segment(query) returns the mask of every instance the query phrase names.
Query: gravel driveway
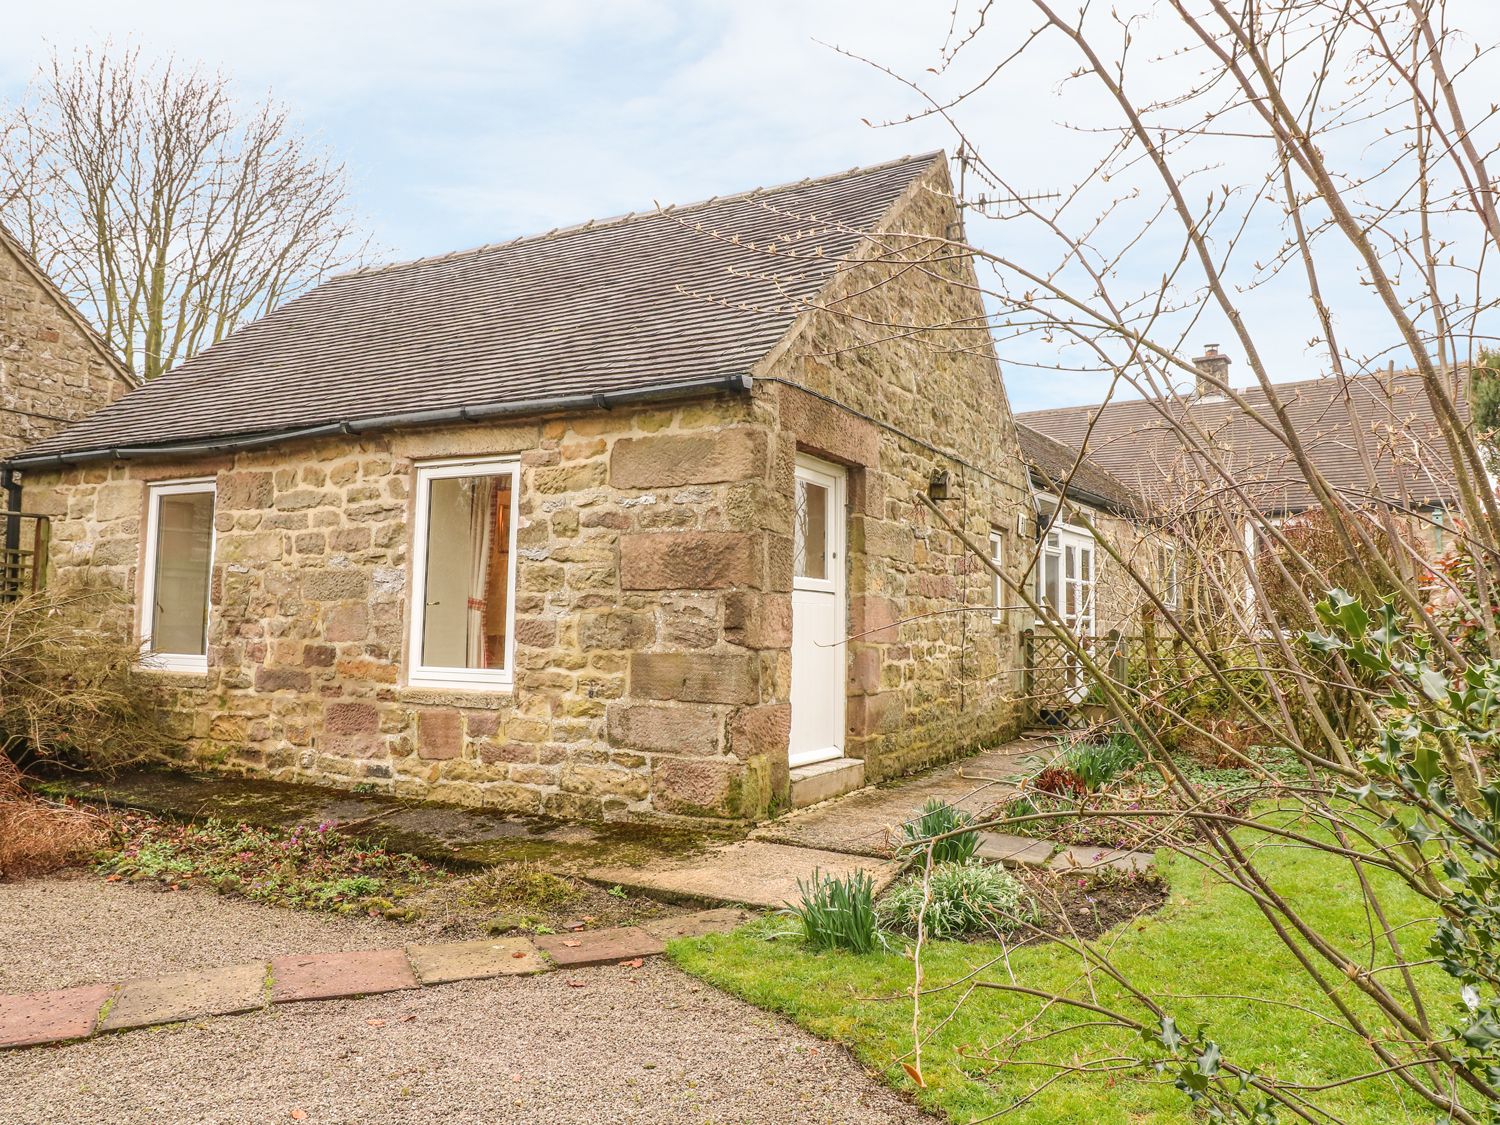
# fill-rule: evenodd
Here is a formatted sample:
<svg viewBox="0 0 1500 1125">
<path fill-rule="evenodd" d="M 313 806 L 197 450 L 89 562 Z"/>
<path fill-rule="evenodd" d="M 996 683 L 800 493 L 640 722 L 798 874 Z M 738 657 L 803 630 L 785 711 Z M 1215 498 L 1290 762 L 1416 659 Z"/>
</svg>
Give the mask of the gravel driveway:
<svg viewBox="0 0 1500 1125">
<path fill-rule="evenodd" d="M 412 1122 L 858 1122 L 862 1125 L 929 1120 L 863 1070 L 846 1052 L 689 978 L 658 959 L 636 969 L 609 967 L 435 987 L 356 1000 L 288 1005 L 250 1014 L 103 1037 L 73 1046 L 0 1052 L 1 1120 L 59 1122 Z M 393 925 L 277 910 L 198 893 L 167 895 L 83 878 L 0 886 L 0 950 L 34 952 L 5 958 L 5 987 L 50 987 L 290 952 L 395 944 L 411 931 Z"/>
</svg>

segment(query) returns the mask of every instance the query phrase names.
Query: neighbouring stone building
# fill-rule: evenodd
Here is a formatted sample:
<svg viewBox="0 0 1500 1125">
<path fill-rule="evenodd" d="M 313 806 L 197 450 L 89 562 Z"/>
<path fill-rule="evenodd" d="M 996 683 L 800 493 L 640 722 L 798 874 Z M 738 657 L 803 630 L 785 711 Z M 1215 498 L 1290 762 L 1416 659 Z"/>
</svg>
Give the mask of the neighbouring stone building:
<svg viewBox="0 0 1500 1125">
<path fill-rule="evenodd" d="M 107 580 L 132 595 L 148 683 L 177 723 L 188 759 L 224 768 L 565 817 L 688 815 L 745 819 L 933 763 L 1017 730 L 1021 614 L 923 500 L 928 498 L 1020 579 L 1036 528 L 1029 481 L 968 261 L 946 241 L 960 220 L 941 153 L 827 178 L 602 222 L 453 255 L 348 274 L 321 285 L 131 395 L 16 457 L 27 506 L 53 516 L 53 580 Z"/>
<path fill-rule="evenodd" d="M 40 269 L 21 243 L 0 225 L 0 460 L 101 408 L 135 386 L 137 382 L 94 329 Z"/>
</svg>

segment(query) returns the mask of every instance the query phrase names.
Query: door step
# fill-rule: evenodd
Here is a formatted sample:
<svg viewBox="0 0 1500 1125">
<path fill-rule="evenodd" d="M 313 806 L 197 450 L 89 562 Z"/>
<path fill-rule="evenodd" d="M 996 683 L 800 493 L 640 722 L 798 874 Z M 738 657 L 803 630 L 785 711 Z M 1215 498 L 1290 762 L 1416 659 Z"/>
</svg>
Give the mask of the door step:
<svg viewBox="0 0 1500 1125">
<path fill-rule="evenodd" d="M 792 808 L 801 808 L 839 796 L 864 786 L 865 765 L 862 759 L 839 758 L 790 769 Z"/>
</svg>

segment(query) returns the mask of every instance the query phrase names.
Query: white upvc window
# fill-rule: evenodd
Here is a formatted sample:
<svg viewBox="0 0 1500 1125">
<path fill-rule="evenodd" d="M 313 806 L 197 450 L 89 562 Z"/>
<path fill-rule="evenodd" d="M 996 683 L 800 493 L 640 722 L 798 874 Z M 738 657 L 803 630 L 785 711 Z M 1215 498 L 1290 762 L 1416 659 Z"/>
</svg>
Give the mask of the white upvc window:
<svg viewBox="0 0 1500 1125">
<path fill-rule="evenodd" d="M 1000 576 L 991 572 L 992 606 L 992 621 L 998 624 L 1004 622 L 1006 593 L 1005 586 Z M 989 535 L 989 558 L 995 567 L 1003 569 L 1004 561 L 1003 541 L 1002 532 L 993 529 Z"/>
<path fill-rule="evenodd" d="M 143 666 L 170 671 L 201 672 L 207 671 L 207 642 L 210 618 L 210 596 L 214 549 L 215 484 L 211 478 L 158 483 L 149 486 L 139 631 Z"/>
<path fill-rule="evenodd" d="M 411 560 L 411 605 L 407 680 L 410 685 L 507 692 L 513 685 L 514 595 L 519 463 L 515 457 L 442 460 L 419 465 L 416 470 L 415 516 Z"/>
<path fill-rule="evenodd" d="M 1175 543 L 1165 542 L 1160 545 L 1160 559 L 1161 577 L 1160 595 L 1162 603 L 1165 607 L 1174 611 L 1179 608 L 1179 584 L 1178 551 Z"/>
</svg>

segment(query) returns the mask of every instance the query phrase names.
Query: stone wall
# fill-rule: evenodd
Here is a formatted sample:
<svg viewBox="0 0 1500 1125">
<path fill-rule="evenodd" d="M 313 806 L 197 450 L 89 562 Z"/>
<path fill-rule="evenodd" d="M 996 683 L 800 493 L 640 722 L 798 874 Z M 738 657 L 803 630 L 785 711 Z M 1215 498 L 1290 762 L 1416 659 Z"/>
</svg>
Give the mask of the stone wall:
<svg viewBox="0 0 1500 1125">
<path fill-rule="evenodd" d="M 763 510 L 775 557 L 789 560 L 772 577 L 776 589 L 789 589 L 790 479 L 798 449 L 847 466 L 850 476 L 848 755 L 864 758 L 869 781 L 910 772 L 1015 732 L 1022 718 L 1016 698 L 1020 685 L 1020 612 L 993 621 L 990 573 L 921 501 L 935 469 L 949 473 L 951 498 L 940 502 L 943 512 L 980 545 L 998 530 L 1007 567 L 1019 578 L 1024 561 L 1017 514 L 1030 511 L 1029 486 L 970 259 L 952 252 L 947 237 L 959 221 L 944 161 L 939 161 L 893 210 L 870 244 L 863 266 L 849 270 L 759 371 L 759 388 L 776 431 L 777 483 Z"/>
<path fill-rule="evenodd" d="M 615 411 L 529 424 L 394 433 L 360 440 L 338 439 L 192 462 L 123 464 L 26 475 L 26 504 L 54 517 L 53 580 L 87 577 L 138 592 L 147 481 L 213 475 L 218 483 L 208 674 L 143 673 L 170 710 L 192 760 L 284 778 L 376 786 L 396 793 L 571 818 L 627 812 L 757 817 L 769 810 L 774 736 L 763 715 L 786 696 L 784 638 L 766 630 L 758 599 L 767 568 L 749 497 L 767 471 L 765 433 L 746 423 L 754 408 L 748 396 L 724 397 L 675 407 Z M 404 687 L 413 463 L 426 458 L 517 453 L 521 461 L 513 693 L 458 692 Z"/>
<path fill-rule="evenodd" d="M 114 400 L 132 385 L 53 288 L 42 280 L 34 267 L 0 233 L 0 461 Z"/>
</svg>

